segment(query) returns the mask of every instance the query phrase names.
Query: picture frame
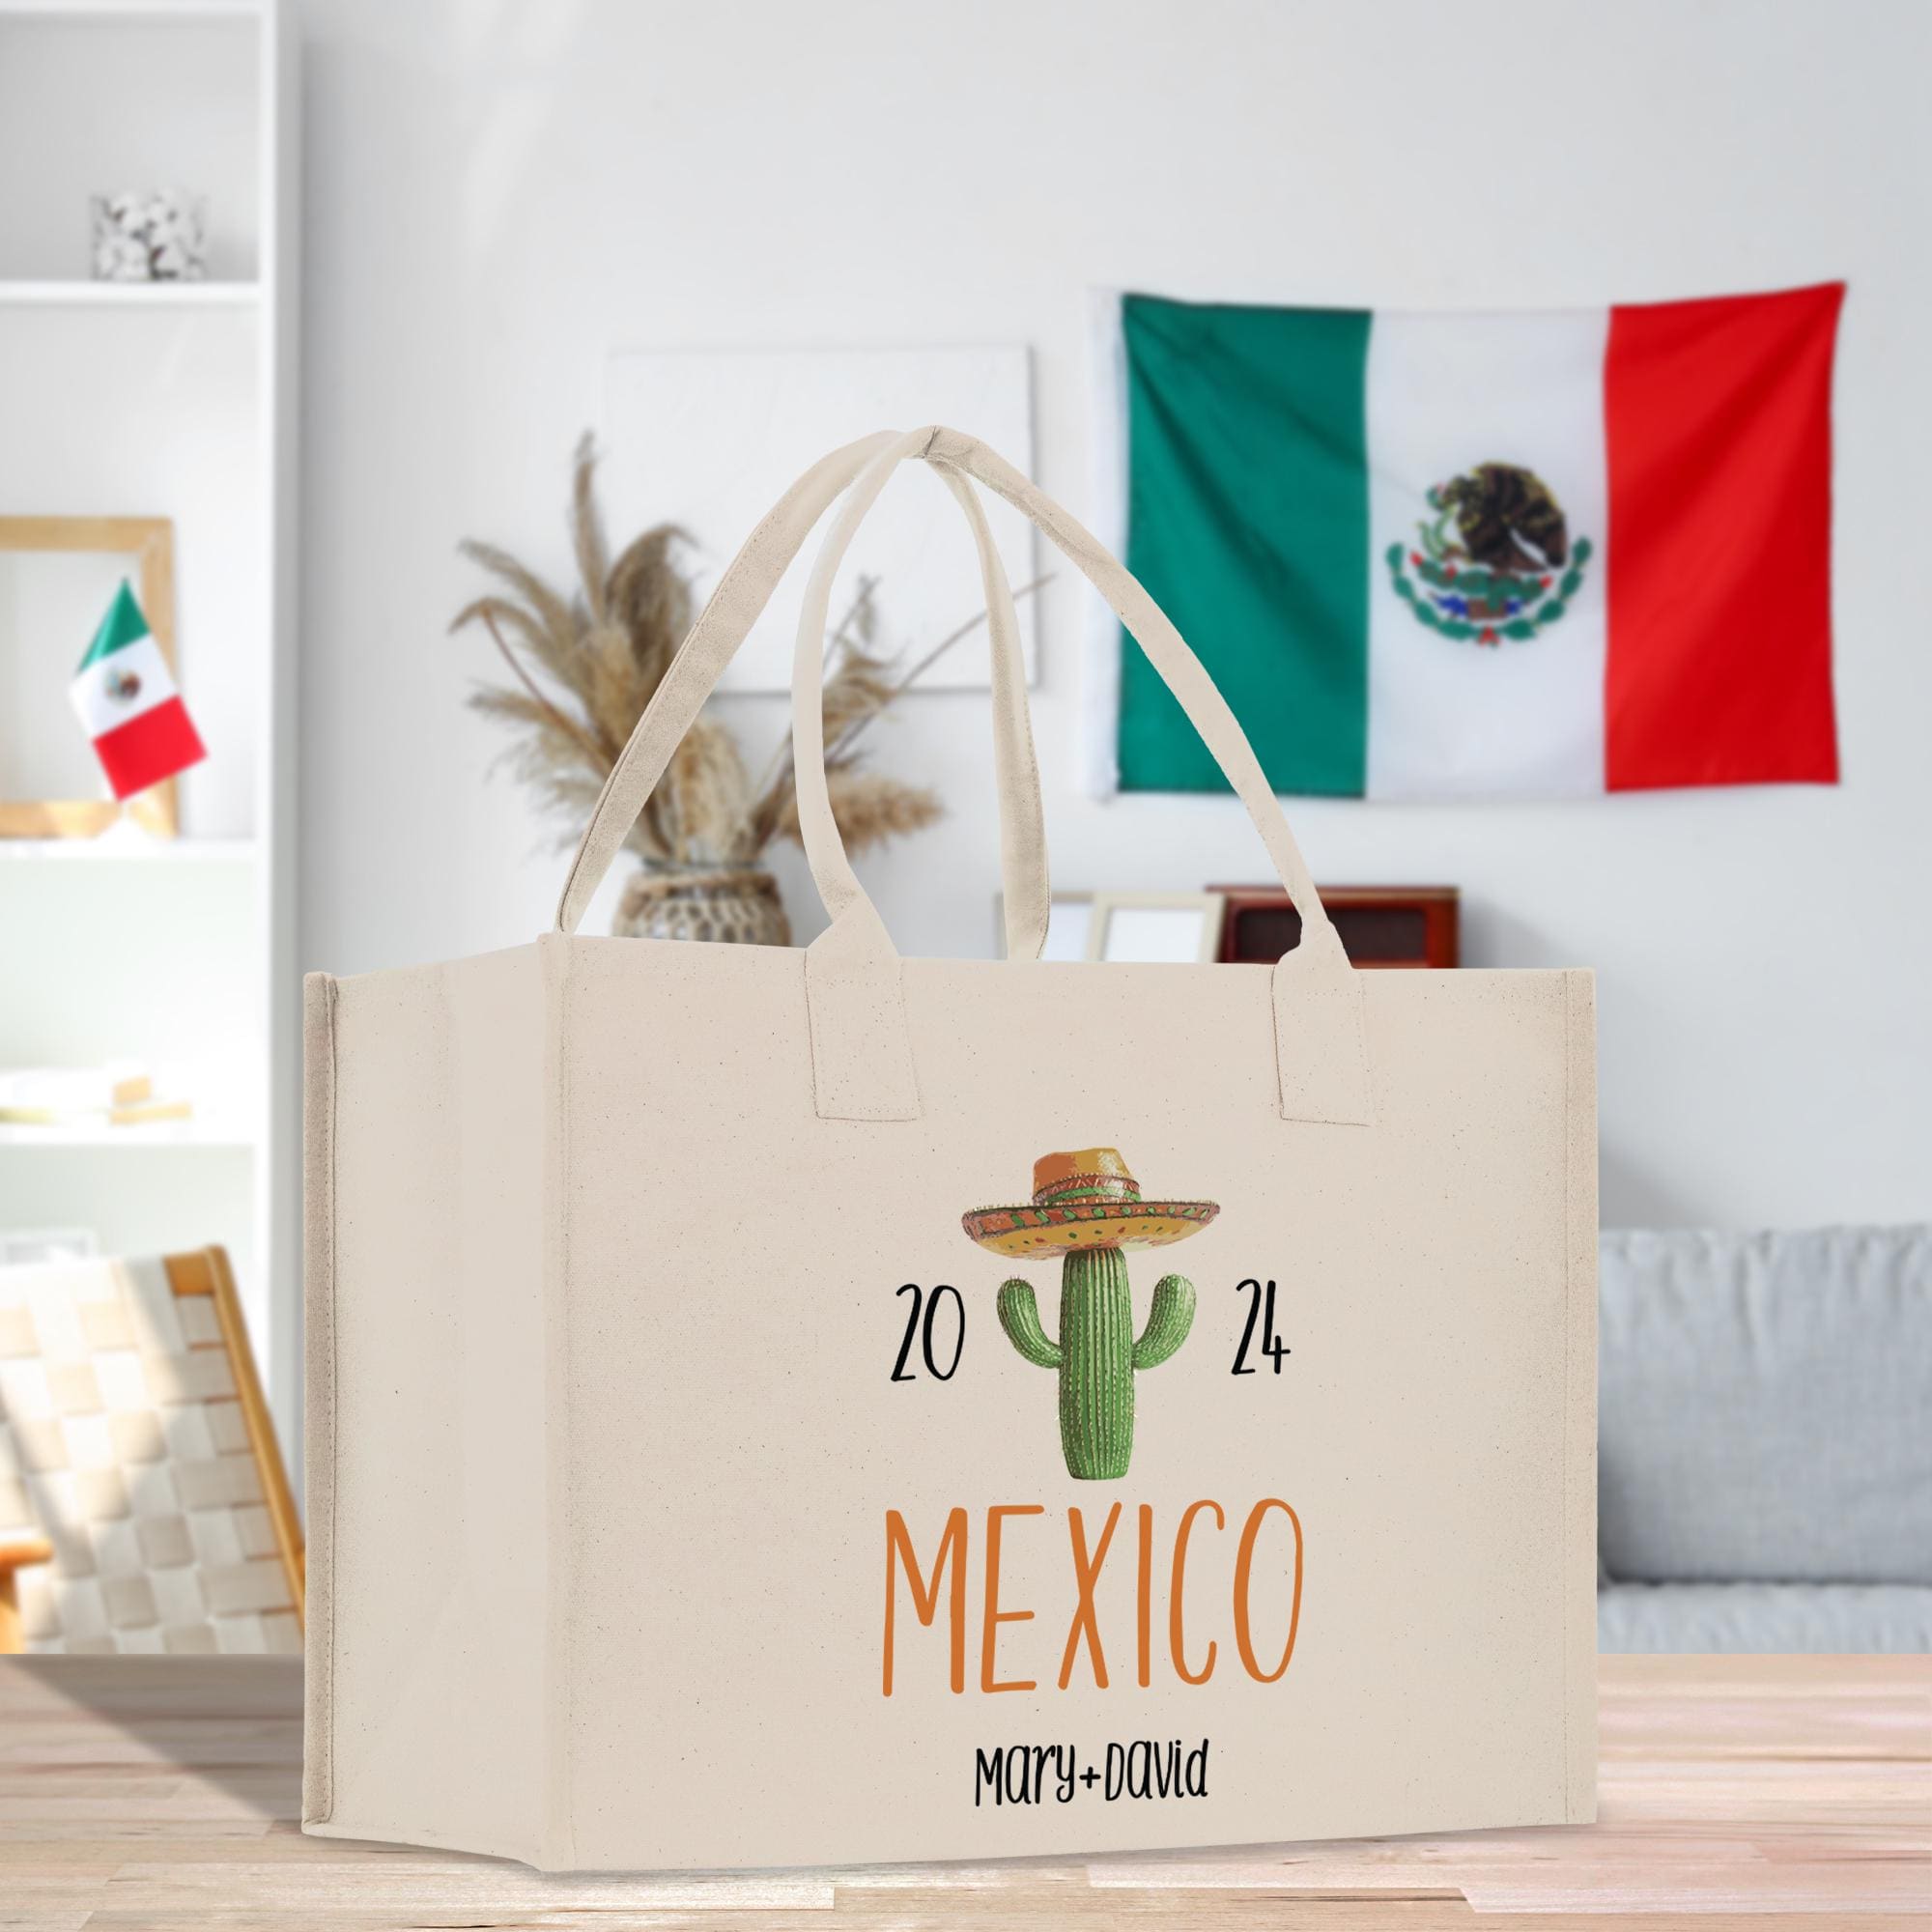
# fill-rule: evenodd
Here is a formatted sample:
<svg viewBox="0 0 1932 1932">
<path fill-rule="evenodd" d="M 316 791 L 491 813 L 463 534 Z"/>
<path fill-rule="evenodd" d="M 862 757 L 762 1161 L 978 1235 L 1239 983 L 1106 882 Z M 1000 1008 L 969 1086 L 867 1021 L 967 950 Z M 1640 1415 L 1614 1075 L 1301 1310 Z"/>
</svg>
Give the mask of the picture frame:
<svg viewBox="0 0 1932 1932">
<path fill-rule="evenodd" d="M 1094 895 L 1083 893 L 1055 893 L 1051 895 L 1049 926 L 1044 947 L 1039 956 L 1042 963 L 1080 963 L 1088 959 L 1088 939 L 1092 922 Z M 1005 957 L 1006 938 L 1004 893 L 995 893 L 993 903 L 993 958 Z"/>
<path fill-rule="evenodd" d="M 1460 891 L 1454 886 L 1321 886 L 1321 900 L 1352 964 L 1362 970 L 1455 968 L 1460 962 Z M 1226 963 L 1272 963 L 1300 941 L 1300 917 L 1280 886 L 1234 885 L 1213 888 L 1227 905 L 1217 958 Z"/>
<path fill-rule="evenodd" d="M 1089 961 L 1104 963 L 1211 963 L 1219 956 L 1225 903 L 1221 895 L 1214 892 L 1189 893 L 1103 893 L 1093 895 L 1087 954 Z"/>
<path fill-rule="evenodd" d="M 143 614 L 172 675 L 180 679 L 175 643 L 175 567 L 173 521 L 152 517 L 0 516 L 0 566 L 12 557 L 46 554 L 128 558 Z M 0 838 L 94 838 L 124 814 L 153 836 L 171 838 L 179 834 L 178 781 L 171 778 L 121 804 L 109 798 L 23 798 L 7 796 L 11 781 L 0 766 Z M 71 665 L 57 668 L 63 678 L 80 660 L 89 639 L 85 633 L 72 638 Z M 36 670 L 36 688 L 45 688 L 46 678 Z M 0 651 L 7 650 L 7 639 L 0 635 Z"/>
</svg>

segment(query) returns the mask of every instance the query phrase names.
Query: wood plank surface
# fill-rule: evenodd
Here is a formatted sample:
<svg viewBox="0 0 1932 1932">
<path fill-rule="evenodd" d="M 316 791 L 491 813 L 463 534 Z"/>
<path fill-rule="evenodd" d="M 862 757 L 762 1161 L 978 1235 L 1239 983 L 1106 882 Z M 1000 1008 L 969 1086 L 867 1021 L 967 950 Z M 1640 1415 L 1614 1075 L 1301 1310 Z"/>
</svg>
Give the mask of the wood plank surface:
<svg viewBox="0 0 1932 1932">
<path fill-rule="evenodd" d="M 1589 1827 L 1044 1861 L 707 1875 L 548 1878 L 496 1860 L 303 1837 L 298 1829 L 300 1664 L 281 1658 L 0 1658 L 0 1930 L 158 1932 L 429 1927 L 690 1927 L 826 1932 L 848 1926 L 1024 1932 L 1045 1927 L 1334 1928 L 1334 1932 L 1437 1932 L 1492 1923 L 1513 1932 L 1690 1925 L 1702 1932 L 1767 1923 L 1924 1932 L 1932 1910 L 1932 1658 L 1605 1658 L 1602 1662 L 1601 1822 Z"/>
</svg>

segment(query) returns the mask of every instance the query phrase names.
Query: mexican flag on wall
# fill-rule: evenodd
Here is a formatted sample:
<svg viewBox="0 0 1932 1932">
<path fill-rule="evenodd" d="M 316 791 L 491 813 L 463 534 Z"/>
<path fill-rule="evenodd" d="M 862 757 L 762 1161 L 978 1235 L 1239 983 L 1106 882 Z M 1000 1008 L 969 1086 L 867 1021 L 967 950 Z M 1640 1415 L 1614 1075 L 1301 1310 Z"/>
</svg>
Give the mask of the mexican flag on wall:
<svg viewBox="0 0 1932 1932">
<path fill-rule="evenodd" d="M 1280 792 L 1399 798 L 1575 795 L 1653 787 L 1837 781 L 1830 647 L 1831 386 L 1842 283 L 1775 294 L 1553 313 L 1429 314 L 1193 304 L 1135 295 L 1104 298 L 1099 313 L 1101 539 L 1124 558 L 1208 665 Z M 1094 790 L 1219 790 L 1225 782 L 1151 666 L 1108 616 L 1095 634 L 1089 673 L 1098 696 L 1089 774 Z"/>
</svg>

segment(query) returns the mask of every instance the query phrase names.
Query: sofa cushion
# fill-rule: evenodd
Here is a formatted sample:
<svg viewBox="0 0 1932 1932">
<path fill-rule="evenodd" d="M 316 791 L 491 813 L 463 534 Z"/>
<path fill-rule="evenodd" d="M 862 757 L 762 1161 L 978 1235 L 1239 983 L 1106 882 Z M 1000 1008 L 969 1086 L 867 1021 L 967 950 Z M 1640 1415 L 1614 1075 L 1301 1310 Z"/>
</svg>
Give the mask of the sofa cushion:
<svg viewBox="0 0 1932 1932">
<path fill-rule="evenodd" d="M 1932 1588 L 1899 1585 L 1731 1583 L 1727 1584 L 1612 1584 L 1599 1594 L 1599 1650 L 1605 1652 L 1664 1652 L 1817 1653 L 1918 1652 L 1932 1651 Z"/>
<path fill-rule="evenodd" d="M 1608 1232 L 1601 1243 L 1599 1550 L 1609 1577 L 1619 1581 L 1745 1580 L 1932 1584 L 1932 1227 L 1731 1236 L 1698 1232 Z"/>
</svg>

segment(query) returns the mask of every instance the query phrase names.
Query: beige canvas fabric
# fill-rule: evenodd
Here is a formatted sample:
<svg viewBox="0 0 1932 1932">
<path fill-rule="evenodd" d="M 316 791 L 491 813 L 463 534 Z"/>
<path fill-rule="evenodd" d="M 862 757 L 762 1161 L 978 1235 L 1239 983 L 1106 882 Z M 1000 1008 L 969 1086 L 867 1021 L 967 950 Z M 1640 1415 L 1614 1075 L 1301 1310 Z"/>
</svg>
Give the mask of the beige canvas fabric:
<svg viewBox="0 0 1932 1932">
<path fill-rule="evenodd" d="M 925 428 L 836 451 L 792 488 L 726 572 L 604 791 L 549 934 L 508 953 L 307 985 L 309 1579 L 306 1831 L 497 1852 L 556 1869 L 762 1865 L 1100 1850 L 1581 1821 L 1594 1815 L 1595 1107 L 1592 986 L 1587 972 L 1353 973 L 1250 749 L 1209 678 L 1137 583 L 1014 469 L 957 431 Z M 1018 503 L 1121 612 L 1222 764 L 1305 919 L 1303 943 L 1277 967 L 1040 964 L 1048 891 L 1022 676 L 975 485 Z M 902 960 L 840 847 L 823 779 L 818 666 L 829 582 L 859 517 L 902 461 L 936 466 L 976 527 L 992 609 L 1009 960 Z M 842 498 L 805 599 L 793 706 L 803 838 L 832 923 L 804 951 L 581 937 L 574 928 L 638 808 L 805 536 Z"/>
</svg>

